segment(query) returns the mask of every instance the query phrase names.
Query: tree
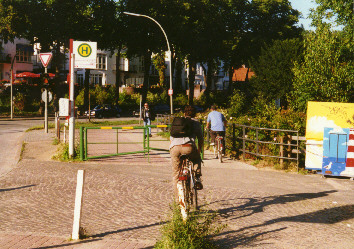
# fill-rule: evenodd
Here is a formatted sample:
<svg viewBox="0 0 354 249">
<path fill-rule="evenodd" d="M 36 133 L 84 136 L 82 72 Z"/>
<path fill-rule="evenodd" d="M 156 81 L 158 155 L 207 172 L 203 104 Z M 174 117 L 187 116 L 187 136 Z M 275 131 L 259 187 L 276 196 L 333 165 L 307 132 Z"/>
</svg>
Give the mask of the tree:
<svg viewBox="0 0 354 249">
<path fill-rule="evenodd" d="M 304 63 L 295 63 L 294 73 L 295 77 L 294 82 L 294 91 L 292 95 L 292 105 L 296 108 L 302 110 L 306 110 L 307 101 L 344 102 L 354 102 L 354 64 L 353 60 L 347 60 L 345 55 L 342 55 L 342 48 L 347 46 L 344 39 L 341 31 L 331 31 L 327 26 L 323 26 L 312 33 L 308 34 L 305 40 L 306 47 L 304 59 Z"/>
<path fill-rule="evenodd" d="M 293 89 L 293 83 L 294 74 L 292 70 L 295 62 L 300 63 L 303 57 L 303 42 L 299 39 L 288 39 L 286 40 L 277 40 L 261 49 L 261 55 L 257 58 L 252 58 L 250 62 L 251 67 L 256 76 L 251 79 L 250 83 L 257 92 L 265 97 L 269 101 L 273 101 L 280 98 L 282 106 L 287 106 L 286 97 Z"/>
<path fill-rule="evenodd" d="M 164 87 L 167 88 L 167 87 L 165 84 L 165 70 L 167 67 L 166 68 L 165 58 L 165 54 L 166 53 L 162 52 L 154 55 L 152 59 L 153 63 L 153 64 L 158 71 L 159 75 L 159 85 Z"/>
<path fill-rule="evenodd" d="M 15 37 L 22 37 L 26 34 L 29 22 L 26 18 L 27 1 L 25 0 L 20 1 L 8 0 L 4 0 L 0 2 L 0 39 L 6 43 L 9 41 L 13 41 Z"/>
<path fill-rule="evenodd" d="M 261 53 L 261 48 L 267 44 L 271 44 L 275 40 L 282 40 L 296 38 L 300 38 L 303 30 L 296 26 L 300 12 L 292 8 L 291 3 L 287 0 L 255 0 L 251 1 L 230 1 L 230 9 L 231 13 L 228 19 L 229 34 L 229 38 L 225 43 L 227 47 L 224 59 L 225 63 L 225 70 L 229 70 L 230 78 L 233 73 L 233 68 L 236 69 L 243 65 L 249 66 L 249 60 L 252 56 L 256 60 Z M 230 80 L 230 94 L 232 91 L 232 85 Z M 233 19 L 234 15 L 237 19 Z"/>
<path fill-rule="evenodd" d="M 294 71 L 295 76 L 294 87 L 294 91 L 292 95 L 293 106 L 301 110 L 306 110 L 307 101 L 346 102 L 354 102 L 354 55 L 353 57 L 354 42 L 352 38 L 353 24 L 352 10 L 349 3 L 343 0 L 332 1 L 324 0 L 315 1 L 320 4 L 318 8 L 312 12 L 313 24 L 316 28 L 316 32 L 311 32 L 306 36 L 305 43 L 306 48 L 304 62 L 296 64 Z M 334 17 L 334 23 L 343 25 L 343 30 L 333 30 L 333 23 L 325 20 L 326 17 Z"/>
</svg>

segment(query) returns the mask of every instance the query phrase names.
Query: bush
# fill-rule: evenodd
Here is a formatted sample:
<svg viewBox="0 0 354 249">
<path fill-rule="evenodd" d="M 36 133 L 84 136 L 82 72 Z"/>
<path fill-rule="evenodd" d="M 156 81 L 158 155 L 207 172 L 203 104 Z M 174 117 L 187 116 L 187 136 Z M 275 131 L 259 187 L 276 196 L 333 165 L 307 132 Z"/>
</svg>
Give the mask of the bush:
<svg viewBox="0 0 354 249">
<path fill-rule="evenodd" d="M 177 94 L 176 98 L 173 99 L 174 103 L 174 105 L 184 106 L 188 104 L 188 96 L 186 94 L 182 94 L 180 93 L 178 94 Z"/>
<path fill-rule="evenodd" d="M 21 112 L 24 111 L 25 106 L 26 102 L 25 99 L 26 101 L 25 95 L 22 93 L 17 93 L 14 98 L 14 105 L 15 109 L 16 109 Z"/>
<path fill-rule="evenodd" d="M 228 115 L 234 117 L 236 117 L 240 115 L 244 112 L 245 108 L 246 100 L 245 94 L 243 93 L 239 90 L 235 89 L 230 99 L 230 106 L 228 109 Z"/>
</svg>

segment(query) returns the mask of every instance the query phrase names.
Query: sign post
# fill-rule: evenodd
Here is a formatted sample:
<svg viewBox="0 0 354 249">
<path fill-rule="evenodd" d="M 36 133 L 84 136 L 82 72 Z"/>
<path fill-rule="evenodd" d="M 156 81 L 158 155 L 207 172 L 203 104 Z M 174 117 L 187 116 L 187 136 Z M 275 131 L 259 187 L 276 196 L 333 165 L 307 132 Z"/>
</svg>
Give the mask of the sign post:
<svg viewBox="0 0 354 249">
<path fill-rule="evenodd" d="M 69 156 L 72 157 L 74 156 L 74 149 L 75 143 L 74 145 L 75 137 L 75 113 L 74 92 L 74 66 L 75 60 L 74 62 L 75 55 L 73 52 L 72 48 L 73 41 L 71 38 L 70 43 L 70 75 L 69 96 L 70 105 L 69 128 Z"/>
<path fill-rule="evenodd" d="M 44 129 L 45 133 L 48 133 L 48 90 L 46 86 L 45 85 L 44 95 L 45 95 L 43 100 L 45 103 L 45 122 Z M 45 72 L 43 73 L 47 74 L 47 67 L 52 57 L 52 53 L 40 53 L 39 56 L 43 66 L 44 66 L 45 70 Z M 44 78 L 44 81 L 48 80 L 45 78 Z M 43 82 L 46 84 L 47 82 Z"/>
<path fill-rule="evenodd" d="M 75 113 L 74 90 L 74 68 L 96 69 L 97 46 L 97 42 L 74 41 L 73 39 L 70 39 L 70 64 L 69 73 L 70 77 L 69 94 L 70 107 L 69 126 L 69 156 L 72 157 L 74 156 L 75 126 Z"/>
</svg>

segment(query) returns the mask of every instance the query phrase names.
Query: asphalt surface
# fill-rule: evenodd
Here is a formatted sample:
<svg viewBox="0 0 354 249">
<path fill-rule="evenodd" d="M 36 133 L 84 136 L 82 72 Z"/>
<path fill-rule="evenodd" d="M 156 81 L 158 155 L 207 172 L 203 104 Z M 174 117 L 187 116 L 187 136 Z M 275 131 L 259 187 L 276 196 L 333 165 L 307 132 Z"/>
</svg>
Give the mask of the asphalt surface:
<svg viewBox="0 0 354 249">
<path fill-rule="evenodd" d="M 14 161 L 4 159 L 8 152 L 2 153 L 0 166 L 12 164 L 0 175 L 0 248 L 152 248 L 161 235 L 161 226 L 167 220 L 172 199 L 171 172 L 168 152 L 160 151 L 151 151 L 150 155 L 135 154 L 91 160 L 85 162 L 65 163 L 51 159 L 56 152 L 57 146 L 52 143 L 54 136 L 52 129 L 48 135 L 41 130 L 23 133 L 24 127 L 17 128 L 13 126 L 14 132 L 9 132 L 1 127 L 13 127 L 9 124 L 0 121 L 0 141 L 7 137 L 6 147 L 25 144 L 22 159 L 18 162 L 19 154 L 16 154 Z M 221 164 L 207 151 L 203 169 L 203 178 L 204 190 L 199 191 L 199 198 L 202 209 L 218 211 L 219 224 L 227 224 L 226 228 L 214 239 L 221 248 L 353 248 L 354 240 L 354 182 L 346 178 L 322 178 L 318 175 L 303 175 L 267 170 L 260 170 L 246 163 L 227 159 Z M 85 240 L 75 241 L 69 240 L 72 228 L 77 169 L 85 169 L 85 184 L 81 226 L 89 237 Z M 142 135 L 138 130 L 119 132 L 119 152 L 141 150 Z M 112 140 L 112 144 L 117 136 L 112 130 L 97 130 L 88 137 L 91 142 Z M 95 144 L 91 144 L 88 151 L 91 155 L 109 153 L 118 149 L 113 144 L 103 149 Z M 150 145 L 157 148 L 168 148 L 168 141 L 163 141 L 154 134 Z"/>
</svg>

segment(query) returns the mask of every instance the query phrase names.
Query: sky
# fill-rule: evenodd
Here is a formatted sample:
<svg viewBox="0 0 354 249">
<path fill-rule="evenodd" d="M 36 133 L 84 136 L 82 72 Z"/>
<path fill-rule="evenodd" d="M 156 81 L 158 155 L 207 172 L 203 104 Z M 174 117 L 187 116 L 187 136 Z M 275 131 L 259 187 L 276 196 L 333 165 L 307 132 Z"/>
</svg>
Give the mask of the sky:
<svg viewBox="0 0 354 249">
<path fill-rule="evenodd" d="M 304 28 L 307 30 L 314 30 L 314 28 L 312 27 L 310 27 L 311 20 L 309 19 L 305 19 L 308 17 L 311 8 L 315 8 L 316 6 L 316 2 L 315 4 L 314 0 L 289 0 L 293 8 L 296 9 L 301 12 L 303 17 L 299 19 L 299 23 L 300 25 L 303 24 Z"/>
</svg>

